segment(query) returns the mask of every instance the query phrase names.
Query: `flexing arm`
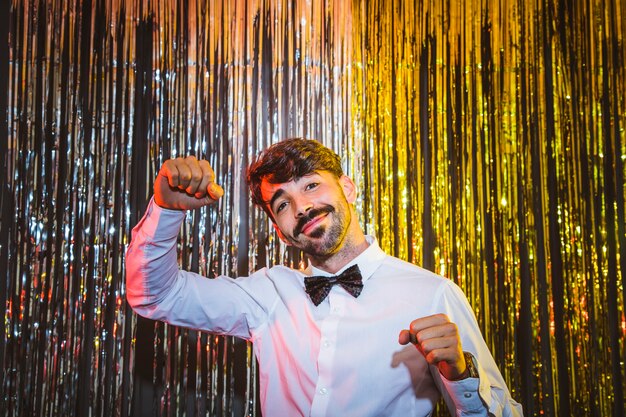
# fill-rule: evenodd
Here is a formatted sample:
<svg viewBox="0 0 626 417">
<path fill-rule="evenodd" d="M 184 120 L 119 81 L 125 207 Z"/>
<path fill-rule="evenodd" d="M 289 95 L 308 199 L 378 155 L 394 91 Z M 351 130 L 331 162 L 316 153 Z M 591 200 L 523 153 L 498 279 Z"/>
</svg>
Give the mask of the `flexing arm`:
<svg viewBox="0 0 626 417">
<path fill-rule="evenodd" d="M 136 312 L 144 316 L 164 320 L 171 321 L 171 313 L 165 311 L 168 317 L 161 315 L 158 311 L 165 309 L 166 300 L 178 292 L 178 298 L 193 293 L 180 288 L 196 281 L 205 286 L 202 278 L 186 271 L 180 271 L 177 261 L 176 244 L 180 226 L 184 219 L 186 210 L 193 209 L 212 203 L 222 195 L 224 191 L 214 182 L 214 173 L 207 161 L 199 161 L 192 157 L 171 159 L 163 164 L 154 183 L 154 197 L 148 206 L 146 213 L 133 230 L 132 239 L 126 254 L 126 280 L 127 300 Z"/>
<path fill-rule="evenodd" d="M 133 310 L 142 316 L 176 325 L 222 334 L 227 334 L 247 339 L 251 337 L 250 330 L 266 318 L 265 306 L 252 294 L 261 294 L 271 298 L 272 294 L 270 280 L 264 279 L 265 270 L 257 270 L 258 276 L 238 279 L 221 276 L 214 279 L 208 279 L 192 272 L 181 270 L 178 264 L 176 246 L 179 230 L 185 216 L 185 211 L 210 204 L 223 195 L 222 188 L 215 184 L 213 171 L 206 161 L 199 161 L 194 157 L 171 159 L 163 164 L 155 182 L 153 200 L 149 203 L 146 213 L 133 230 L 132 240 L 126 254 L 126 298 Z M 249 288 L 261 286 L 254 291 Z"/>
<path fill-rule="evenodd" d="M 440 311 L 447 311 L 455 316 L 449 316 L 441 313 L 417 319 L 410 323 L 409 329 L 400 331 L 399 340 L 400 344 L 412 343 L 422 353 L 429 364 L 437 369 L 441 377 L 439 385 L 450 409 L 458 416 L 488 416 L 516 417 L 524 415 L 521 406 L 512 399 L 507 387 L 483 339 L 470 306 L 465 297 L 457 286 L 450 284 L 438 302 Z M 463 350 L 471 353 L 479 378 L 471 377 Z"/>
</svg>

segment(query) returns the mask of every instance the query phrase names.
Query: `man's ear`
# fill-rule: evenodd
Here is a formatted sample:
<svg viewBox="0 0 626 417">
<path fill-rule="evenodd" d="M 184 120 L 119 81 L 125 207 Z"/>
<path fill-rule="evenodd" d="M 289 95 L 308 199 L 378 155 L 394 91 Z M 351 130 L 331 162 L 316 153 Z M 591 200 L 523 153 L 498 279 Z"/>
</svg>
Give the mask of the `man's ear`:
<svg viewBox="0 0 626 417">
<path fill-rule="evenodd" d="M 341 186 L 347 201 L 351 204 L 355 202 L 357 197 L 356 186 L 350 177 L 346 176 L 347 175 L 342 175 L 339 179 L 339 183 Z"/>
<path fill-rule="evenodd" d="M 274 227 L 279 237 L 286 245 L 291 246 L 291 244 L 286 238 L 283 234 L 282 232 L 275 222 L 271 222 Z"/>
</svg>

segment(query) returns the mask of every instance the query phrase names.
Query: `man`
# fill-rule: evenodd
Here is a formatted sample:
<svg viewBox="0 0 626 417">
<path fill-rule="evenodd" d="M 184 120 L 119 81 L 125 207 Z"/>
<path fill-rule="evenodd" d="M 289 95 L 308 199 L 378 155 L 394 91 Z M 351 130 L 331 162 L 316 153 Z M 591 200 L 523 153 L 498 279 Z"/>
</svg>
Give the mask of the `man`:
<svg viewBox="0 0 626 417">
<path fill-rule="evenodd" d="M 283 242 L 302 250 L 308 257 L 310 266 L 302 272 L 282 266 L 261 269 L 248 277 L 207 279 L 177 268 L 176 237 L 186 211 L 210 204 L 224 195 L 208 163 L 189 157 L 165 161 L 154 184 L 154 196 L 144 217 L 135 228 L 127 256 L 127 300 L 138 314 L 177 325 L 251 340 L 259 365 L 261 406 L 264 416 L 428 416 L 442 394 L 453 415 L 522 415 L 520 404 L 514 402 L 482 337 L 469 304 L 459 288 L 449 280 L 383 253 L 374 238 L 363 234 L 353 204 L 356 199 L 355 183 L 343 173 L 338 155 L 314 140 L 290 139 L 269 147 L 248 169 L 248 180 L 253 202 L 266 210 Z"/>
</svg>

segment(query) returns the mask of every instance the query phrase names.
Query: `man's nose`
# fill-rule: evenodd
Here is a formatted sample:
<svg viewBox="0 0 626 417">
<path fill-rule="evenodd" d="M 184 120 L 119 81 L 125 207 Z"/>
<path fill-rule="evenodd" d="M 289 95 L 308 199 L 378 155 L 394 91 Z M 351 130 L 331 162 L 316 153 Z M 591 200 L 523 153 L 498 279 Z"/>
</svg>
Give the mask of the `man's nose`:
<svg viewBox="0 0 626 417">
<path fill-rule="evenodd" d="M 297 218 L 305 216 L 309 210 L 313 208 L 313 205 L 310 200 L 309 200 L 305 198 L 301 198 L 296 200 L 296 211 L 295 213 Z"/>
</svg>

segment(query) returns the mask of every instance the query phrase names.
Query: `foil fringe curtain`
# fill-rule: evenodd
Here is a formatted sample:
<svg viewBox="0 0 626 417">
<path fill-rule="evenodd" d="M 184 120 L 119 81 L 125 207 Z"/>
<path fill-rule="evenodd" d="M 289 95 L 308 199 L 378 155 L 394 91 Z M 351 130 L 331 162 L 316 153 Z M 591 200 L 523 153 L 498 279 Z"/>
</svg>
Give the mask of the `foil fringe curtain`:
<svg viewBox="0 0 626 417">
<path fill-rule="evenodd" d="M 0 213 L 0 302 L 5 308 L 0 340 L 1 379 L 0 415 L 259 415 L 255 363 L 248 343 L 167 326 L 136 317 L 127 306 L 124 293 L 124 255 L 132 228 L 144 211 L 158 166 L 169 157 L 191 153 L 209 159 L 227 193 L 218 206 L 188 214 L 180 237 L 180 264 L 208 276 L 245 274 L 262 266 L 283 263 L 299 266 L 305 260 L 280 244 L 264 214 L 249 205 L 242 171 L 257 151 L 284 137 L 314 136 L 343 155 L 345 167 L 363 192 L 357 205 L 363 225 L 391 253 L 451 278 L 465 289 L 493 353 L 513 393 L 529 415 L 626 415 L 626 328 L 624 274 L 626 269 L 625 192 L 626 133 L 625 4 L 624 0 L 551 1 L 321 1 L 53 1 L 1 1 L 0 7 L 0 130 Z"/>
</svg>

